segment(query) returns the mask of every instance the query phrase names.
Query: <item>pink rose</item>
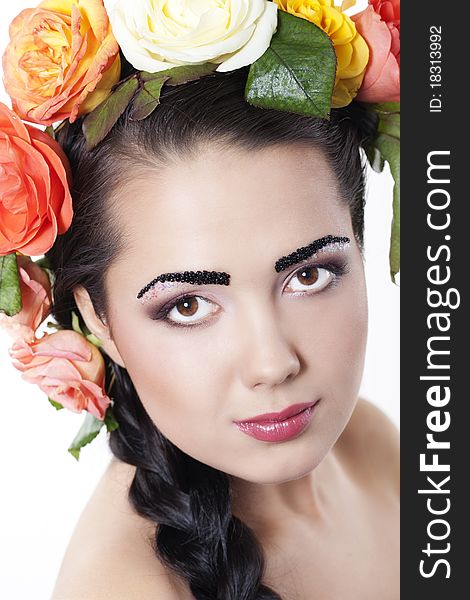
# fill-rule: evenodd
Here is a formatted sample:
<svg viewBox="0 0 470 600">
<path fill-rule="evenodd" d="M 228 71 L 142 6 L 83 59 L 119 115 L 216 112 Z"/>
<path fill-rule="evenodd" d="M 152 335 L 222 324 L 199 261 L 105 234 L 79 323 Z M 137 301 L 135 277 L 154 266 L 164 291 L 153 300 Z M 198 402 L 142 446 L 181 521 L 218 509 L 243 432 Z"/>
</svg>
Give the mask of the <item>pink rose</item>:
<svg viewBox="0 0 470 600">
<path fill-rule="evenodd" d="M 362 85 L 356 97 L 359 100 L 367 102 L 396 102 L 400 100 L 400 0 L 369 0 L 369 6 L 363 11 L 350 17 L 355 23 L 358 31 L 366 41 L 369 47 L 370 53 L 369 61 Z"/>
<path fill-rule="evenodd" d="M 17 339 L 10 350 L 10 355 L 16 368 L 22 372 L 22 376 L 25 380 L 38 385 L 48 396 L 52 400 L 74 412 L 80 412 L 86 410 L 98 419 L 103 420 L 111 399 L 104 393 L 105 371 L 104 361 L 100 351 L 83 336 L 73 330 L 61 330 L 51 334 L 46 334 L 41 338 L 29 343 L 22 339 Z"/>
<path fill-rule="evenodd" d="M 36 331 L 47 316 L 51 305 L 51 286 L 49 278 L 45 270 L 32 261 L 28 256 L 18 256 L 17 260 L 20 278 L 20 285 L 22 301 L 22 310 L 11 318 L 4 314 L 0 314 L 0 326 L 12 337 L 16 339 L 21 338 L 28 342 L 34 341 Z"/>
</svg>

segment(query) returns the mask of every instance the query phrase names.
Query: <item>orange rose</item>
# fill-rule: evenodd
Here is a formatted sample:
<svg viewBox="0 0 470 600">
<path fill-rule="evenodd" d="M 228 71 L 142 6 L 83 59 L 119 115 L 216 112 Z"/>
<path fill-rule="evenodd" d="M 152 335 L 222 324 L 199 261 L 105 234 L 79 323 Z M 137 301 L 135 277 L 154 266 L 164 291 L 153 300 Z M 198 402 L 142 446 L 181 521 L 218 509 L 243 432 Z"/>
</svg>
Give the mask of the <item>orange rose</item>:
<svg viewBox="0 0 470 600">
<path fill-rule="evenodd" d="M 14 316 L 9 317 L 4 314 L 0 314 L 0 326 L 10 335 L 16 339 L 21 338 L 27 341 L 34 341 L 36 331 L 47 316 L 51 305 L 51 286 L 49 278 L 45 270 L 35 263 L 28 256 L 18 256 L 17 261 L 19 269 L 21 293 L 22 299 L 22 310 Z"/>
<path fill-rule="evenodd" d="M 35 127 L 25 124 L 4 103 L 0 104 L 0 256 L 17 251 L 30 256 L 42 255 L 50 249 L 58 234 L 64 233 L 70 226 L 73 212 L 69 184 L 71 180 L 69 163 L 61 147 L 48 135 Z"/>
<path fill-rule="evenodd" d="M 370 57 L 362 85 L 357 95 L 357 99 L 366 102 L 398 102 L 400 98 L 400 4 L 399 0 L 369 0 L 369 6 L 363 11 L 351 17 L 355 23 L 358 31 L 365 38 L 370 50 Z"/>
<path fill-rule="evenodd" d="M 10 351 L 14 366 L 22 372 L 22 376 L 25 380 L 38 385 L 48 396 L 52 400 L 74 412 L 78 413 L 86 410 L 98 419 L 104 420 L 107 407 L 110 403 L 110 399 L 104 392 L 105 372 L 104 361 L 100 351 L 83 336 L 73 330 L 62 330 L 51 334 L 46 334 L 41 338 L 33 342 L 29 343 L 21 339 L 15 341 Z"/>
<path fill-rule="evenodd" d="M 12 100 L 13 109 L 25 120 L 46 125 L 69 118 L 72 123 L 78 116 L 90 112 L 108 96 L 113 85 L 120 79 L 119 47 L 112 33 L 109 21 L 102 0 L 44 0 L 37 8 L 25 9 L 10 23 L 10 40 L 3 57 L 4 85 Z"/>
</svg>

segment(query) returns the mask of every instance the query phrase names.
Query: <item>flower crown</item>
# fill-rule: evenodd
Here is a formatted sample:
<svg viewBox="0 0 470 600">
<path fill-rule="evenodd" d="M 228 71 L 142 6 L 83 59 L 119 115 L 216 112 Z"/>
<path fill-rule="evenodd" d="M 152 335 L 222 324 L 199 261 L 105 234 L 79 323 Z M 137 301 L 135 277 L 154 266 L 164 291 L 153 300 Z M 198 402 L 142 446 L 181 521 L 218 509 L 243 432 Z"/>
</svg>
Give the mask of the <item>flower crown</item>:
<svg viewBox="0 0 470 600">
<path fill-rule="evenodd" d="M 330 0 L 200 0 L 189 5 L 172 0 L 43 0 L 37 7 L 23 10 L 10 24 L 10 41 L 3 55 L 4 84 L 12 103 L 12 110 L 0 102 L 0 323 L 14 339 L 9 355 L 25 380 L 38 384 L 56 409 L 67 408 L 75 412 L 86 411 L 85 421 L 68 450 L 78 460 L 81 447 L 93 440 L 105 424 L 108 432 L 119 426 L 112 413 L 111 382 L 105 383 L 105 367 L 99 340 L 87 330 L 80 329 L 78 316 L 73 312 L 72 331 L 51 322 L 46 323 L 56 331 L 36 335 L 50 313 L 54 275 L 43 258 L 35 261 L 31 257 L 44 255 L 72 222 L 71 171 L 67 158 L 54 137 L 58 128 L 83 116 L 82 129 L 89 150 L 103 140 L 130 103 L 130 120 L 144 119 L 157 108 L 162 87 L 197 79 L 215 71 L 224 72 L 249 66 L 244 99 L 254 106 L 328 118 L 331 108 L 345 107 L 356 98 L 378 114 L 378 130 L 366 150 L 371 167 L 380 172 L 387 160 L 395 181 L 390 256 L 391 279 L 399 272 L 399 126 L 400 0 L 369 0 L 366 9 L 349 17 L 345 12 L 355 5 L 355 0 L 344 0 L 340 7 Z M 136 71 L 121 80 L 121 65 L 125 59 Z M 29 123 L 45 126 L 44 131 Z"/>
</svg>

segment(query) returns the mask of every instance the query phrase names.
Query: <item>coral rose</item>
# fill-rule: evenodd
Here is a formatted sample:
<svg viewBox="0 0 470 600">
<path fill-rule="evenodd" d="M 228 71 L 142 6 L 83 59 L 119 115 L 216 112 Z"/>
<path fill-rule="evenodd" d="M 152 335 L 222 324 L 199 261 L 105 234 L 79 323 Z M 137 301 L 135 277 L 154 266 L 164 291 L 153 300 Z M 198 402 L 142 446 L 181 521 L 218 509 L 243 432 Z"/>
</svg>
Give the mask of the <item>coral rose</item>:
<svg viewBox="0 0 470 600">
<path fill-rule="evenodd" d="M 99 350 L 83 336 L 73 330 L 61 330 L 51 334 L 46 334 L 41 338 L 31 343 L 20 339 L 15 341 L 10 351 L 14 366 L 22 372 L 22 376 L 25 380 L 38 385 L 48 396 L 52 400 L 74 412 L 87 411 L 100 420 L 104 420 L 107 407 L 110 403 L 110 399 L 103 391 L 105 376 L 104 360 Z"/>
<path fill-rule="evenodd" d="M 22 310 L 14 316 L 9 317 L 4 314 L 0 314 L 0 326 L 12 337 L 16 339 L 20 338 L 30 342 L 34 341 L 36 331 L 48 315 L 51 303 L 51 286 L 49 278 L 45 270 L 35 263 L 28 256 L 18 256 L 17 260 L 19 271 L 22 302 Z"/>
<path fill-rule="evenodd" d="M 109 95 L 112 86 L 120 79 L 120 61 L 118 45 L 112 33 L 110 24 L 102 0 L 43 0 L 37 7 L 23 10 L 10 24 L 10 40 L 3 57 L 4 85 L 12 101 L 13 109 L 25 120 L 46 125 L 69 118 L 72 123 L 78 116 L 90 112 Z"/>
<path fill-rule="evenodd" d="M 366 71 L 363 83 L 359 91 L 357 98 L 362 101 L 369 102 L 396 102 L 400 100 L 400 0 L 369 0 L 369 5 L 364 11 L 352 16 L 358 30 L 366 40 L 370 49 L 370 59 Z"/>
<path fill-rule="evenodd" d="M 51 248 L 58 234 L 64 233 L 70 226 L 73 213 L 69 184 L 71 180 L 69 163 L 61 147 L 48 135 L 35 127 L 25 124 L 5 105 L 0 102 L 0 256 L 17 251 L 30 256 L 42 255 Z"/>
<path fill-rule="evenodd" d="M 356 31 L 356 27 L 351 18 L 342 12 L 342 8 L 334 5 L 333 0 L 274 0 L 282 10 L 312 22 L 325 32 L 330 38 L 333 44 L 337 59 L 336 79 L 332 99 L 332 107 L 337 108 L 347 106 L 356 95 L 362 83 L 369 58 L 369 49 L 363 37 Z M 350 2 L 348 6 L 355 4 Z"/>
<path fill-rule="evenodd" d="M 207 62 L 218 63 L 217 71 L 228 71 L 251 64 L 265 52 L 277 27 L 277 6 L 268 0 L 199 0 L 195 2 L 184 2 L 173 0 L 148 2 L 148 0 L 105 0 L 114 33 L 127 60 L 137 69 L 154 73 L 179 65 L 200 64 Z"/>
</svg>

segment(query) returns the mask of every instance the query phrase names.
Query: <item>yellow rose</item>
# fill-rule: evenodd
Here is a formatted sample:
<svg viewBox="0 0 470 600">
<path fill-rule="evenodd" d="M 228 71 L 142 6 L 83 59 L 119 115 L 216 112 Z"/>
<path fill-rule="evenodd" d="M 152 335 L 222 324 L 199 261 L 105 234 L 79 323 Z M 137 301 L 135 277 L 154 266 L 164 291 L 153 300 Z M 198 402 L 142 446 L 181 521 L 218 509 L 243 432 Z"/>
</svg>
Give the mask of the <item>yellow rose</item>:
<svg viewBox="0 0 470 600">
<path fill-rule="evenodd" d="M 45 125 L 69 118 L 72 123 L 78 117 L 91 111 L 109 95 L 112 86 L 120 79 L 119 47 L 112 33 L 110 24 L 102 0 L 44 0 L 38 7 L 24 10 L 12 21 L 9 28 L 10 40 L 3 57 L 4 85 L 11 99 L 14 111 L 24 120 Z"/>
<path fill-rule="evenodd" d="M 310 21 L 319 27 L 331 38 L 337 56 L 337 66 L 335 86 L 332 99 L 332 106 L 336 108 L 343 107 L 349 104 L 356 95 L 362 83 L 369 57 L 369 48 L 362 36 L 357 32 L 355 24 L 347 15 L 342 12 L 342 7 L 335 6 L 332 0 L 274 0 L 282 10 Z M 355 1 L 344 3 L 344 8 L 353 5 Z"/>
</svg>

